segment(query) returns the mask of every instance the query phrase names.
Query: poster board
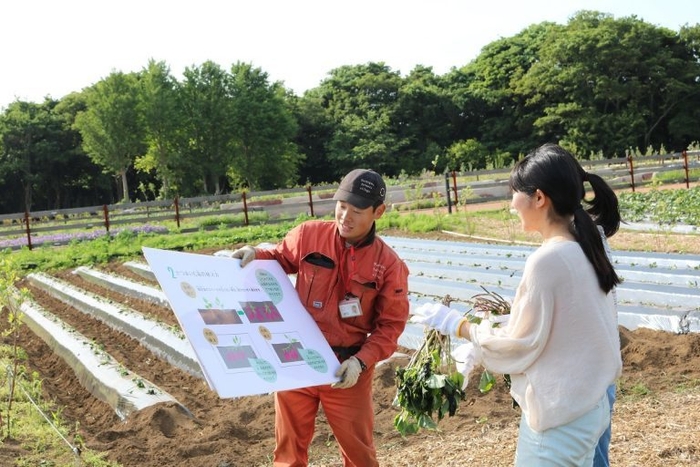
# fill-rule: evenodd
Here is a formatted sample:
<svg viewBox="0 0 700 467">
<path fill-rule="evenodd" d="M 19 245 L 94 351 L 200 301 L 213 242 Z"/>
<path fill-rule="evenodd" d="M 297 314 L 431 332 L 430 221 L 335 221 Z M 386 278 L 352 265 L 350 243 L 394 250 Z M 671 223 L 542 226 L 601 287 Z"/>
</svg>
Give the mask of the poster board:
<svg viewBox="0 0 700 467">
<path fill-rule="evenodd" d="M 241 269 L 239 259 L 149 248 L 143 247 L 144 256 L 162 289 L 196 355 L 209 386 L 222 398 L 237 397 L 332 383 L 340 379 L 334 375 L 340 364 L 315 322 L 302 305 L 290 280 L 277 261 L 256 259 Z"/>
</svg>

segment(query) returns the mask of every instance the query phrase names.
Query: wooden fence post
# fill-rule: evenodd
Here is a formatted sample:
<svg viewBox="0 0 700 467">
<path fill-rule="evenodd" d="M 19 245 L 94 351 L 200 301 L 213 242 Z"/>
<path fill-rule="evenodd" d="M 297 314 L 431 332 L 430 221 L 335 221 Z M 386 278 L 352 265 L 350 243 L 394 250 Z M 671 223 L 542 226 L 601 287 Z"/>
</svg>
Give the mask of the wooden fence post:
<svg viewBox="0 0 700 467">
<path fill-rule="evenodd" d="M 451 196 L 450 192 L 451 190 L 449 178 L 449 174 L 446 170 L 445 174 L 446 196 L 448 211 L 449 215 L 450 214 L 452 213 Z"/>
<path fill-rule="evenodd" d="M 456 211 L 459 200 L 458 202 L 458 192 L 456 178 L 456 171 L 453 170 L 452 173 L 453 184 L 454 196 L 454 201 L 455 209 Z"/>
<path fill-rule="evenodd" d="M 684 164 L 685 176 L 686 188 L 689 189 L 689 167 L 688 162 L 687 151 L 683 149 L 682 153 Z"/>
<path fill-rule="evenodd" d="M 105 203 L 103 206 L 103 213 L 104 223 L 107 234 L 109 234 L 110 227 L 108 206 Z"/>
<path fill-rule="evenodd" d="M 29 250 L 32 250 L 31 234 L 30 227 L 30 218 L 28 210 L 25 210 L 25 218 L 24 218 L 27 237 L 27 243 Z"/>
<path fill-rule="evenodd" d="M 627 159 L 627 161 L 629 165 L 629 171 L 631 178 L 631 184 L 632 192 L 635 192 L 634 168 L 633 165 L 633 158 L 631 154 L 628 154 Z"/>
<path fill-rule="evenodd" d="M 180 228 L 180 224 L 179 207 L 179 196 L 176 195 L 174 199 L 175 213 L 175 218 L 177 227 Z"/>
<path fill-rule="evenodd" d="M 245 225 L 248 226 L 249 224 L 248 212 L 247 205 L 246 193 L 244 190 L 242 193 L 242 197 L 244 212 Z"/>
<path fill-rule="evenodd" d="M 311 217 L 315 217 L 314 214 L 313 202 L 312 195 L 312 190 L 311 185 L 307 185 L 307 189 L 309 201 L 310 213 Z"/>
</svg>

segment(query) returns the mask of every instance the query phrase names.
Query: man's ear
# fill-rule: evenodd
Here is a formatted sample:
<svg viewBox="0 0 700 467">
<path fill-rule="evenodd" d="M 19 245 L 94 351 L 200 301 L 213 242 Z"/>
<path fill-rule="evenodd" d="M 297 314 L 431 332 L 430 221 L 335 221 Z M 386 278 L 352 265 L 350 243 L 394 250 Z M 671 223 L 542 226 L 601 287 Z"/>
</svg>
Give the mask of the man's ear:
<svg viewBox="0 0 700 467">
<path fill-rule="evenodd" d="M 383 215 L 386 210 L 386 204 L 383 203 L 374 210 L 374 219 L 378 219 Z"/>
</svg>

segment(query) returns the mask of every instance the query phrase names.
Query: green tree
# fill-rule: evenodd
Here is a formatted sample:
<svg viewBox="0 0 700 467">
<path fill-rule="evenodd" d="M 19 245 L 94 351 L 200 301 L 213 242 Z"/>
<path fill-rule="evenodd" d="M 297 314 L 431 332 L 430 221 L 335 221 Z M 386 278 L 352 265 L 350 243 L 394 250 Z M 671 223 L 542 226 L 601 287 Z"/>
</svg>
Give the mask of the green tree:
<svg viewBox="0 0 700 467">
<path fill-rule="evenodd" d="M 86 157 L 78 151 L 79 139 L 70 128 L 70 115 L 63 114 L 57 100 L 47 99 L 41 104 L 19 101 L 12 102 L 0 117 L 0 137 L 2 141 L 0 157 L 0 176 L 11 185 L 15 182 L 20 183 L 22 196 L 18 199 L 11 191 L 5 192 L 8 199 L 7 205 L 16 211 L 31 210 L 37 205 L 46 209 L 59 208 L 65 205 L 63 198 L 80 163 L 78 159 Z"/>
<path fill-rule="evenodd" d="M 329 183 L 337 181 L 335 175 L 329 173 L 330 163 L 325 149 L 328 145 L 334 132 L 334 125 L 327 111 L 323 106 L 323 99 L 318 87 L 305 92 L 304 96 L 300 98 L 292 94 L 287 96 L 287 104 L 297 122 L 298 128 L 294 141 L 303 158 L 298 169 L 299 173 L 298 184 L 309 183 L 314 184 Z"/>
<path fill-rule="evenodd" d="M 76 114 L 86 108 L 81 93 L 72 93 L 59 101 L 47 99 L 41 104 L 17 101 L 10 105 L 0 116 L 0 212 L 18 212 L 27 210 L 43 210 L 67 208 L 109 202 L 111 198 L 110 181 L 82 150 L 80 134 L 72 127 Z"/>
<path fill-rule="evenodd" d="M 447 152 L 449 161 L 447 169 L 457 171 L 481 169 L 486 168 L 488 155 L 488 149 L 481 143 L 474 139 L 470 139 L 462 141 L 456 142 L 450 146 Z"/>
<path fill-rule="evenodd" d="M 180 160 L 181 154 L 177 143 L 183 120 L 177 93 L 178 83 L 171 74 L 169 69 L 165 62 L 158 62 L 150 60 L 147 67 L 141 72 L 140 87 L 140 112 L 143 118 L 145 134 L 146 150 L 145 154 L 137 158 L 134 166 L 139 170 L 146 172 L 155 172 L 157 178 L 161 184 L 160 195 L 165 198 L 172 198 L 176 193 L 181 181 L 181 176 L 177 170 L 182 164 Z"/>
<path fill-rule="evenodd" d="M 344 66 L 333 70 L 329 73 L 330 77 L 322 82 L 319 91 L 322 95 L 323 103 L 334 126 L 334 132 L 327 147 L 328 156 L 334 180 L 337 180 L 350 170 L 357 167 L 366 167 L 387 175 L 398 175 L 401 170 L 401 145 L 392 127 L 393 114 L 402 82 L 400 75 L 382 62 L 351 66 Z"/>
<path fill-rule="evenodd" d="M 183 111 L 183 132 L 181 140 L 181 147 L 190 175 L 200 177 L 201 189 L 204 193 L 211 193 L 209 187 L 213 186 L 214 195 L 222 193 L 227 171 L 231 163 L 231 147 L 236 135 L 233 111 L 233 99 L 230 92 L 230 75 L 214 62 L 208 61 L 197 67 L 187 67 L 183 73 L 184 79 L 178 91 Z M 190 184 L 182 187 L 185 194 L 194 187 Z"/>
<path fill-rule="evenodd" d="M 553 23 L 544 22 L 540 24 L 530 26 L 514 36 L 497 40 L 484 47 L 476 59 L 460 70 L 453 71 L 448 77 L 451 83 L 450 87 L 461 109 L 464 122 L 464 131 L 460 132 L 455 140 L 477 139 L 492 152 L 504 151 L 514 154 L 527 151 L 541 142 L 540 135 L 534 134 L 532 128 L 533 121 L 541 116 L 542 105 L 528 101 L 529 95 L 518 92 L 522 79 L 539 60 L 542 44 L 562 27 Z"/>
<path fill-rule="evenodd" d="M 144 129 L 139 110 L 139 87 L 138 76 L 133 73 L 112 72 L 109 76 L 103 79 L 85 91 L 87 108 L 76 116 L 75 126 L 81 134 L 85 151 L 94 162 L 121 181 L 121 199 L 127 202 L 130 198 L 127 171 L 132 167 L 136 157 L 144 153 Z"/>
<path fill-rule="evenodd" d="M 17 177 L 22 187 L 22 208 L 28 211 L 32 210 L 32 200 L 33 190 L 39 178 L 38 173 L 40 158 L 55 151 L 54 144 L 46 138 L 46 128 L 50 117 L 44 107 L 35 103 L 16 101 L 10 104 L 0 119 L 0 135 L 2 135 L 2 160 L 0 167 L 4 178 L 10 175 Z"/>
<path fill-rule="evenodd" d="M 235 135 L 232 141 L 232 160 L 228 173 L 234 185 L 241 185 L 253 189 L 269 189 L 287 187 L 296 183 L 300 157 L 293 141 L 297 128 L 294 118 L 285 101 L 284 88 L 278 83 L 269 84 L 267 73 L 249 64 L 238 62 L 231 67 L 230 91 L 233 103 L 231 112 Z"/>
<path fill-rule="evenodd" d="M 668 120 L 677 105 L 692 94 L 697 86 L 693 81 L 697 75 L 697 67 L 691 65 L 675 34 L 668 29 L 656 27 L 634 17 L 615 19 L 610 15 L 592 11 L 582 11 L 573 17 L 565 27 L 548 36 L 540 49 L 539 59 L 522 78 L 516 87 L 518 95 L 527 103 L 528 109 L 539 114 L 532 124 L 541 140 L 557 141 L 564 145 L 577 148 L 580 154 L 587 157 L 600 151 L 607 156 L 622 155 L 628 149 L 645 148 L 651 145 L 659 146 L 666 140 Z"/>
<path fill-rule="evenodd" d="M 668 114 L 668 136 L 665 142 L 668 147 L 677 151 L 688 149 L 692 142 L 699 141 L 698 132 L 700 125 L 700 23 L 693 26 L 685 26 L 681 28 L 678 37 L 679 45 L 684 49 L 678 53 L 682 56 L 681 71 L 685 82 L 690 84 L 686 93 L 677 101 L 677 105 Z"/>
<path fill-rule="evenodd" d="M 82 148 L 82 140 L 80 134 L 74 127 L 75 119 L 78 113 L 86 109 L 86 103 L 82 93 L 72 93 L 60 99 L 52 110 L 53 116 L 59 126 L 54 133 L 58 144 L 57 151 L 42 169 L 46 175 L 40 189 L 46 209 L 54 209 L 110 203 L 114 200 L 111 177 L 103 173 L 100 167 L 93 163 Z"/>
<path fill-rule="evenodd" d="M 427 169 L 435 169 L 435 161 L 445 154 L 446 149 L 457 135 L 460 110 L 446 89 L 447 82 L 435 75 L 430 67 L 417 66 L 403 80 L 392 116 L 392 127 L 401 150 L 401 165 L 407 174 L 418 174 Z"/>
</svg>

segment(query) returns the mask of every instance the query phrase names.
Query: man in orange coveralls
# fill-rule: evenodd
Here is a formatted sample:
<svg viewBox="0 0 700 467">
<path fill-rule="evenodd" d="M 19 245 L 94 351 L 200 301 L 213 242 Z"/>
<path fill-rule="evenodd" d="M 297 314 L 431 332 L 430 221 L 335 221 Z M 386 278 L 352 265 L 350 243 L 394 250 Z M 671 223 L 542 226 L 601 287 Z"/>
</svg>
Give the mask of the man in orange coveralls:
<svg viewBox="0 0 700 467">
<path fill-rule="evenodd" d="M 378 466 L 373 438 L 374 416 L 372 398 L 373 371 L 376 363 L 393 355 L 408 318 L 408 268 L 393 250 L 375 234 L 375 221 L 385 213 L 386 186 L 381 176 L 372 170 L 355 169 L 344 177 L 335 195 L 335 220 L 315 220 L 307 221 L 292 229 L 274 249 L 266 250 L 245 246 L 233 252 L 232 257 L 240 259 L 241 268 L 254 259 L 276 259 L 288 274 L 297 273 L 296 288 L 303 305 L 316 322 L 341 363 L 336 375 L 342 379 L 337 383 L 275 393 L 275 435 L 274 466 L 308 466 L 308 447 L 312 440 L 319 403 L 323 406 L 326 417 L 340 448 L 344 466 L 369 467 Z"/>
</svg>

